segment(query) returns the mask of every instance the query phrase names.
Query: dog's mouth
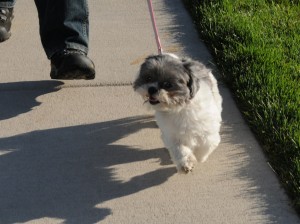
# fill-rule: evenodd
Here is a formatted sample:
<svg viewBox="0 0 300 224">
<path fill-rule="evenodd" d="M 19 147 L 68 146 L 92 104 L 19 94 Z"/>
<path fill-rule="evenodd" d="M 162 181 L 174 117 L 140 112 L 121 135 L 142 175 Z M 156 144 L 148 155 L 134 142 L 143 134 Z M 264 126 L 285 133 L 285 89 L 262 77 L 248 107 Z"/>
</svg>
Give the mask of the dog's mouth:
<svg viewBox="0 0 300 224">
<path fill-rule="evenodd" d="M 155 105 L 160 103 L 161 102 L 154 97 L 153 96 L 149 96 L 147 101 L 152 105 Z"/>
</svg>

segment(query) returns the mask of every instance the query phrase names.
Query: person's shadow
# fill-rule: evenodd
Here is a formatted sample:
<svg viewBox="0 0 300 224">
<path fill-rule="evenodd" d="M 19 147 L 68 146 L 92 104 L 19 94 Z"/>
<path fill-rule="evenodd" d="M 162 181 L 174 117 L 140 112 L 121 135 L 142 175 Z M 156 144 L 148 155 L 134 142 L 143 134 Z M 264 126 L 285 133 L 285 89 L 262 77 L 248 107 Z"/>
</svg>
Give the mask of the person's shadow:
<svg viewBox="0 0 300 224">
<path fill-rule="evenodd" d="M 46 217 L 63 219 L 65 223 L 94 223 L 102 220 L 111 213 L 111 208 L 96 208 L 95 206 L 109 200 L 132 194 L 163 183 L 176 173 L 175 167 L 163 166 L 171 163 L 167 151 L 160 148 L 156 148 L 149 150 L 142 150 L 126 145 L 116 145 L 117 141 L 141 130 L 157 128 L 152 117 L 140 116 L 92 124 L 36 131 L 9 137 L 0 137 L 0 223 L 21 223 Z M 139 161 L 147 160 L 152 158 L 160 159 L 162 167 L 139 176 L 136 176 L 125 182 L 116 178 L 113 166 Z M 23 113 L 34 105 L 36 95 L 30 97 L 26 95 L 23 105 L 17 113 Z M 9 111 L 5 111 L 0 118 L 3 119 L 14 116 Z M 2 97 L 0 103 L 4 102 Z"/>
<path fill-rule="evenodd" d="M 3 120 L 9 119 L 16 116 L 30 111 L 33 107 L 41 105 L 36 99 L 39 96 L 53 92 L 58 91 L 63 82 L 57 81 L 25 81 L 23 82 L 0 83 L 0 121 Z"/>
</svg>

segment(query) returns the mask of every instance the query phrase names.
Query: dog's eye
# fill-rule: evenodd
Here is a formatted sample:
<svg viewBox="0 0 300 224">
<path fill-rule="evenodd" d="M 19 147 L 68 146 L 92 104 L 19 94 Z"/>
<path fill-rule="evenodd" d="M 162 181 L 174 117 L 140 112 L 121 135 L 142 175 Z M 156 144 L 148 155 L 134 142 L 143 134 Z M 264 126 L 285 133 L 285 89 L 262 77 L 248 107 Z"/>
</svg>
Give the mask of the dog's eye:
<svg viewBox="0 0 300 224">
<path fill-rule="evenodd" d="M 147 75 L 145 79 L 147 82 L 151 82 L 152 81 L 152 77 L 148 75 L 148 77 Z"/>
<path fill-rule="evenodd" d="M 179 83 L 184 84 L 185 84 L 185 81 L 183 79 L 179 79 Z"/>
<path fill-rule="evenodd" d="M 163 82 L 162 84 L 162 88 L 165 89 L 169 89 L 173 87 L 171 83 L 169 82 Z"/>
</svg>

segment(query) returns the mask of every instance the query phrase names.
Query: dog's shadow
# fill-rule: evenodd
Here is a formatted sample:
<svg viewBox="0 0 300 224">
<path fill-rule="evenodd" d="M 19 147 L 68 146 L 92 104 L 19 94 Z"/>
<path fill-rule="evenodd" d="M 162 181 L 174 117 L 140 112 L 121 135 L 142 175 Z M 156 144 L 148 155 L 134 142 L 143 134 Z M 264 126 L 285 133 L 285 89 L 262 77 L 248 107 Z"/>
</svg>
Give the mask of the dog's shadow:
<svg viewBox="0 0 300 224">
<path fill-rule="evenodd" d="M 134 177 L 128 181 L 119 180 L 114 176 L 115 171 L 113 166 L 154 158 L 161 159 L 161 165 L 170 163 L 168 152 L 162 149 L 142 150 L 124 145 L 117 145 L 115 142 L 129 135 L 136 133 L 142 129 L 156 128 L 155 123 L 151 117 L 143 116 L 139 117 L 132 117 L 87 125 L 36 131 L 20 135 L 0 139 L 0 195 L 0 223 L 21 223 L 46 217 L 63 219 L 65 223 L 94 223 L 103 219 L 111 213 L 110 208 L 96 208 L 95 206 L 109 200 L 132 194 L 163 183 L 176 173 L 174 166 L 162 167 L 139 176 Z"/>
</svg>

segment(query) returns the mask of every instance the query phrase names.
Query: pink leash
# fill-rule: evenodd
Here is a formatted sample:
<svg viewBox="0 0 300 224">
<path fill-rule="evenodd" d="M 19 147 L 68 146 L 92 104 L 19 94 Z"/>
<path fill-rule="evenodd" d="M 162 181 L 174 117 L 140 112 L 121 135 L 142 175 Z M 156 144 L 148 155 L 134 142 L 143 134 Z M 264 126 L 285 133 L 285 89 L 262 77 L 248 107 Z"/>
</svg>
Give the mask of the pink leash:
<svg viewBox="0 0 300 224">
<path fill-rule="evenodd" d="M 148 0 L 148 4 L 151 17 L 153 28 L 155 35 L 158 51 L 158 54 L 162 54 L 163 51 L 162 48 L 158 32 L 155 19 L 154 12 L 152 4 L 152 0 Z"/>
</svg>

